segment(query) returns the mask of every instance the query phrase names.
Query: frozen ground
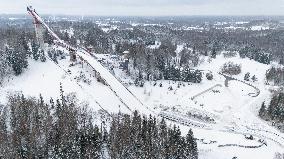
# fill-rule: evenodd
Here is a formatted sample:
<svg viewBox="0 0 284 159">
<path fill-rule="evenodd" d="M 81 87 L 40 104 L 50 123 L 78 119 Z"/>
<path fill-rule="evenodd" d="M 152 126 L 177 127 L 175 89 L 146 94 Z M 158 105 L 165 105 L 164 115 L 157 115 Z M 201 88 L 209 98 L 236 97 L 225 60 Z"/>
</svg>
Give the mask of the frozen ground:
<svg viewBox="0 0 284 159">
<path fill-rule="evenodd" d="M 188 127 L 184 125 L 179 121 L 176 122 L 168 121 L 169 124 L 179 124 L 183 134 L 186 134 L 189 128 L 193 128 L 195 136 L 199 139 L 198 144 L 201 159 L 229 159 L 235 156 L 239 159 L 249 159 L 254 158 L 273 159 L 275 152 L 284 152 L 284 134 L 269 125 L 257 117 L 257 115 L 260 105 L 263 101 L 267 101 L 270 97 L 269 87 L 264 84 L 264 79 L 265 71 L 270 67 L 247 59 L 241 59 L 237 57 L 225 59 L 221 56 L 219 56 L 210 62 L 206 59 L 199 69 L 212 71 L 215 79 L 209 82 L 205 77 L 201 84 L 186 83 L 182 83 L 170 81 L 157 81 L 156 87 L 153 82 L 146 82 L 144 87 L 129 86 L 128 88 L 136 96 L 157 115 L 162 111 L 183 118 L 188 118 L 189 121 L 206 125 L 206 129 L 199 128 L 195 126 Z M 70 63 L 67 59 L 58 61 L 60 68 L 49 60 L 45 63 L 30 61 L 29 69 L 25 71 L 22 75 L 6 81 L 0 92 L 0 103 L 5 103 L 7 100 L 7 93 L 17 91 L 21 91 L 26 95 L 37 96 L 41 93 L 46 99 L 59 96 L 59 86 L 61 82 L 66 93 L 76 92 L 80 101 L 89 103 L 91 108 L 95 110 L 104 109 L 109 112 L 116 112 L 121 111 L 125 113 L 131 112 L 125 105 L 123 101 L 123 92 L 118 95 L 113 92 L 110 87 L 96 81 L 94 72 L 91 68 L 85 64 L 77 64 L 69 68 Z M 224 87 L 224 77 L 218 74 L 220 67 L 227 61 L 233 61 L 242 65 L 242 73 L 234 77 L 242 80 L 246 71 L 257 77 L 259 81 L 251 83 L 260 89 L 260 95 L 256 97 L 252 97 L 247 94 L 256 91 L 253 88 L 237 81 L 229 81 L 229 87 Z M 125 80 L 125 74 L 116 68 L 115 75 L 119 78 Z M 219 85 L 192 100 L 191 98 L 197 94 L 215 85 Z M 250 135 L 254 136 L 254 140 L 245 139 L 245 135 Z M 113 81 L 112 86 L 119 91 L 122 87 L 116 87 L 117 83 Z M 214 122 L 207 122 L 206 117 L 214 120 Z M 113 61 L 106 56 L 103 56 L 110 62 Z M 108 77 L 108 80 L 112 81 L 114 77 Z M 164 87 L 158 87 L 161 82 Z M 167 90 L 172 85 L 173 90 Z M 257 148 L 246 148 L 248 147 L 259 147 Z M 118 67 L 115 62 L 114 67 Z"/>
<path fill-rule="evenodd" d="M 208 141 L 217 141 L 217 144 L 204 144 L 199 141 L 199 146 L 201 154 L 201 158 L 219 159 L 224 158 L 231 158 L 235 156 L 242 159 L 257 158 L 261 158 L 268 159 L 273 158 L 275 152 L 284 152 L 284 134 L 280 132 L 260 119 L 257 115 L 262 101 L 268 101 L 270 97 L 269 86 L 264 85 L 265 73 L 269 66 L 247 59 L 243 59 L 236 57 L 225 59 L 221 56 L 219 56 L 210 62 L 206 60 L 198 69 L 213 71 L 214 76 L 214 80 L 208 81 L 205 77 L 201 84 L 183 83 L 179 86 L 178 82 L 168 81 L 157 81 L 158 84 L 155 87 L 153 82 L 146 82 L 144 89 L 133 86 L 129 87 L 144 102 L 155 110 L 155 112 L 163 111 L 174 112 L 173 115 L 179 114 L 182 116 L 192 113 L 187 118 L 200 122 L 200 116 L 213 118 L 216 124 L 209 123 L 205 121 L 202 122 L 207 124 L 209 129 L 201 130 L 195 127 L 194 131 L 197 138 L 202 139 L 204 138 Z M 229 87 L 224 87 L 224 77 L 218 74 L 221 67 L 226 61 L 231 61 L 242 65 L 242 74 L 233 77 L 243 80 L 244 74 L 248 72 L 252 75 L 256 75 L 259 81 L 253 82 L 248 82 L 260 89 L 260 94 L 256 97 L 249 96 L 249 93 L 255 92 L 255 89 L 243 83 L 236 81 L 229 81 Z M 227 147 L 218 147 L 218 145 L 231 144 L 237 144 L 245 146 L 250 146 L 255 145 L 254 141 L 245 140 L 244 135 L 250 134 L 265 141 L 268 144 L 259 148 Z M 191 97 L 217 84 L 223 85 L 216 87 L 209 91 L 191 100 Z M 185 133 L 189 128 L 181 126 Z M 159 83 L 162 83 L 163 87 L 158 87 Z M 197 118 L 193 118 L 192 114 L 196 114 Z M 172 86 L 174 90 L 167 89 Z"/>
<path fill-rule="evenodd" d="M 26 95 L 31 96 L 39 96 L 40 93 L 48 101 L 51 97 L 55 98 L 59 97 L 59 93 L 60 83 L 62 83 L 63 89 L 66 94 L 71 93 L 76 93 L 81 102 L 87 102 L 93 110 L 99 110 L 101 109 L 100 105 L 110 113 L 119 111 L 129 113 L 130 111 L 126 108 L 123 105 L 120 101 L 110 89 L 101 83 L 97 82 L 96 81 L 93 76 L 88 76 L 86 77 L 93 80 L 90 85 L 74 78 L 79 78 L 81 70 L 89 75 L 93 73 L 85 66 L 79 65 L 79 64 L 73 67 L 69 67 L 70 62 L 69 64 L 68 60 L 61 60 L 59 63 L 61 68 L 55 65 L 52 61 L 48 60 L 44 63 L 30 60 L 30 65 L 28 70 L 27 70 L 21 75 L 17 77 L 14 77 L 4 84 L 5 86 L 1 88 L 1 97 L 0 99 L 1 103 L 5 103 L 7 100 L 6 96 L 10 92 L 21 92 Z M 71 70 L 71 74 L 66 73 L 67 69 Z"/>
</svg>

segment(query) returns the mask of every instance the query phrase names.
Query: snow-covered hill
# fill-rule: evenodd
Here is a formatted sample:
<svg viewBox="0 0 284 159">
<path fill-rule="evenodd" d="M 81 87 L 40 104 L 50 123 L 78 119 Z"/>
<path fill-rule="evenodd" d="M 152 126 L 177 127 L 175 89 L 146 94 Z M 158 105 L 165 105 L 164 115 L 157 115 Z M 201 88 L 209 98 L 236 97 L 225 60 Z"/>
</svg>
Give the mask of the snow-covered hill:
<svg viewBox="0 0 284 159">
<path fill-rule="evenodd" d="M 236 57 L 226 59 L 221 55 L 211 61 L 206 58 L 198 68 L 204 70 L 205 73 L 212 71 L 214 78 L 211 82 L 205 78 L 201 83 L 197 84 L 184 82 L 163 81 L 151 82 L 146 82 L 143 88 L 131 85 L 127 88 L 148 107 L 147 112 L 157 116 L 167 115 L 169 124 L 176 124 L 180 126 L 183 134 L 186 134 L 189 128 L 193 129 L 195 136 L 198 140 L 199 153 L 201 159 L 226 159 L 236 157 L 243 159 L 259 158 L 272 159 L 276 152 L 284 152 L 284 135 L 267 123 L 261 120 L 257 115 L 260 106 L 263 101 L 267 101 L 270 97 L 269 87 L 264 84 L 265 71 L 270 67 L 267 65 L 261 64 L 249 59 L 243 59 Z M 48 100 L 51 97 L 55 98 L 59 96 L 59 87 L 61 82 L 65 93 L 76 93 L 80 101 L 89 103 L 90 107 L 95 111 L 103 109 L 111 113 L 115 113 L 120 111 L 124 113 L 131 113 L 131 111 L 123 98 L 121 94 L 115 94 L 110 87 L 98 82 L 91 67 L 78 63 L 71 67 L 68 58 L 59 61 L 58 66 L 48 59 L 45 63 L 37 62 L 30 60 L 28 69 L 21 75 L 12 78 L 5 82 L 0 92 L 0 103 L 5 103 L 7 100 L 6 96 L 9 92 L 20 91 L 27 95 L 34 96 L 41 94 Z M 229 81 L 229 87 L 224 86 L 225 78 L 219 74 L 220 68 L 226 61 L 233 61 L 242 65 L 242 74 L 233 77 L 243 80 L 244 74 L 248 72 L 252 75 L 256 75 L 259 81 L 253 82 L 249 82 L 260 90 L 260 94 L 256 98 L 248 95 L 256 91 L 254 88 L 238 81 Z M 127 78 L 122 71 L 115 73 L 116 77 L 120 79 Z M 254 140 L 246 139 L 244 135 L 253 135 Z M 115 62 L 108 56 L 104 56 L 110 63 Z M 117 85 L 116 80 L 112 85 Z M 199 96 L 192 98 L 201 92 Z M 114 80 L 112 77 L 107 80 Z M 169 90 L 170 86 L 174 90 Z M 116 91 L 123 88 L 119 87 Z"/>
<path fill-rule="evenodd" d="M 10 92 L 21 92 L 26 95 L 34 96 L 38 96 L 40 94 L 48 100 L 52 97 L 53 98 L 59 97 L 59 88 L 61 83 L 66 94 L 71 93 L 76 93 L 81 102 L 88 102 L 93 110 L 100 110 L 101 106 L 105 109 L 111 113 L 116 113 L 120 111 L 126 113 L 131 113 L 127 108 L 126 109 L 120 101 L 110 89 L 101 83 L 97 82 L 93 76 L 89 77 L 94 81 L 90 85 L 74 78 L 79 78 L 81 70 L 82 71 L 87 73 L 92 71 L 81 67 L 83 65 L 78 65 L 71 68 L 68 67 L 70 63 L 66 60 L 61 60 L 59 63 L 60 68 L 52 61 L 48 60 L 44 63 L 40 62 L 35 62 L 34 60 L 30 60 L 29 63 L 30 64 L 29 69 L 24 72 L 23 74 L 17 77 L 14 77 L 5 83 L 1 90 L 1 104 L 7 101 L 6 95 Z M 71 69 L 71 74 L 64 72 Z"/>
</svg>

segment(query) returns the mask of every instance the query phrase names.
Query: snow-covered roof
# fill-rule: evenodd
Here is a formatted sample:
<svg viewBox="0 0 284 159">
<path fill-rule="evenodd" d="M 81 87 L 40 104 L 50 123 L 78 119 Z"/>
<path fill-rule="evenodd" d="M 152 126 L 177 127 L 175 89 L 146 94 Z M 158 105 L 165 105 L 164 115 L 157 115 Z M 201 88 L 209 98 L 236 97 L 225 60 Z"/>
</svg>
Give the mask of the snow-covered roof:
<svg viewBox="0 0 284 159">
<path fill-rule="evenodd" d="M 131 52 L 128 51 L 124 51 L 123 54 L 129 54 Z"/>
</svg>

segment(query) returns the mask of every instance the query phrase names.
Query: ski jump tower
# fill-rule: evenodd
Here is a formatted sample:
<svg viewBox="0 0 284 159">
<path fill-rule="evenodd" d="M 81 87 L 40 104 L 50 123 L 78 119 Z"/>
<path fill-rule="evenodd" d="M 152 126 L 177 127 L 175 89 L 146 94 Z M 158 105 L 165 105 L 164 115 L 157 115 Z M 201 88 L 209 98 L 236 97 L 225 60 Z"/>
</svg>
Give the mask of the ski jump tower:
<svg viewBox="0 0 284 159">
<path fill-rule="evenodd" d="M 44 39 L 43 37 L 45 29 L 54 39 L 55 44 L 59 45 L 65 48 L 69 51 L 70 55 L 70 60 L 72 61 L 76 61 L 76 56 L 75 54 L 76 50 L 77 49 L 69 45 L 59 38 L 47 25 L 43 20 L 32 7 L 33 6 L 28 6 L 27 9 L 28 13 L 32 16 L 34 20 L 34 24 L 35 28 L 37 42 L 40 46 L 41 49 L 43 49 L 44 43 Z"/>
<path fill-rule="evenodd" d="M 36 13 L 36 11 L 31 7 L 33 6 L 29 6 L 28 8 L 27 6 L 27 10 L 32 16 L 34 21 L 33 22 L 35 28 L 36 38 L 36 43 L 41 47 L 39 48 L 43 49 L 44 43 L 44 37 L 43 39 L 44 32 L 44 28 L 42 24 L 32 13 L 32 12 Z"/>
<path fill-rule="evenodd" d="M 49 35 L 53 37 L 53 42 L 57 45 L 62 47 L 69 51 L 70 55 L 70 59 L 71 61 L 75 61 L 77 56 L 77 59 L 89 65 L 96 73 L 106 84 L 109 88 L 118 98 L 125 107 L 127 109 L 132 112 L 132 111 L 137 110 L 141 113 L 144 114 L 149 114 L 151 110 L 147 110 L 150 109 L 142 103 L 134 94 L 119 81 L 116 77 L 111 74 L 107 68 L 106 68 L 99 62 L 94 54 L 90 52 L 86 49 L 82 47 L 74 47 L 70 45 L 59 37 L 53 31 L 44 21 L 35 11 L 35 10 L 30 7 L 27 7 L 27 10 L 29 13 L 35 20 L 37 22 L 47 31 Z M 103 109 L 104 109 L 100 104 L 96 101 L 97 104 Z"/>
</svg>

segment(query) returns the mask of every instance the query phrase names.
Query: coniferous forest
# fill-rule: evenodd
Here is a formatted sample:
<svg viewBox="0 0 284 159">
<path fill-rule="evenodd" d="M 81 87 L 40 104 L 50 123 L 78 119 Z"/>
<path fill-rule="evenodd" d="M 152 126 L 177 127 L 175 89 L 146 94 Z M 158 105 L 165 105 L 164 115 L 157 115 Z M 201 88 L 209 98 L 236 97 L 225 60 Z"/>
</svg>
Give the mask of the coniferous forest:
<svg viewBox="0 0 284 159">
<path fill-rule="evenodd" d="M 272 98 L 268 104 L 265 104 L 265 102 L 263 102 L 259 111 L 259 116 L 264 119 L 268 121 L 272 121 L 272 124 L 282 131 L 284 131 L 284 93 L 282 92 L 278 92 L 273 95 Z"/>
<path fill-rule="evenodd" d="M 284 16 L 270 16 L 196 16 L 136 17 L 126 16 L 119 17 L 58 15 L 45 5 L 41 8 L 27 8 L 30 15 L 0 15 L 0 159 L 46 159 L 182 159 L 233 159 L 246 158 L 283 159 L 284 135 L 284 95 L 283 91 L 284 79 Z M 43 8 L 51 15 L 43 15 Z M 60 91 L 56 88 L 60 83 Z M 21 13 L 27 7 L 23 6 Z M 41 16 L 41 21 L 36 15 Z M 66 89 L 64 93 L 62 86 Z M 186 6 L 191 4 L 181 4 Z"/>
<path fill-rule="evenodd" d="M 8 104 L 0 106 L 0 158 L 27 158 L 83 158 L 110 158 L 123 159 L 157 159 L 161 158 L 175 159 L 179 158 L 190 159 L 198 159 L 198 153 L 196 141 L 190 129 L 186 136 L 181 136 L 181 131 L 177 126 L 168 127 L 163 119 L 160 120 L 152 117 L 141 116 L 137 111 L 133 115 L 120 114 L 112 114 L 110 118 L 110 129 L 107 131 L 107 123 L 95 124 L 96 116 L 84 106 L 77 103 L 76 96 L 71 94 L 66 96 L 63 95 L 63 91 L 61 86 L 61 94 L 60 98 L 46 102 L 40 94 L 40 98 L 30 97 L 26 97 L 22 94 L 18 94 L 10 95 Z"/>
</svg>

